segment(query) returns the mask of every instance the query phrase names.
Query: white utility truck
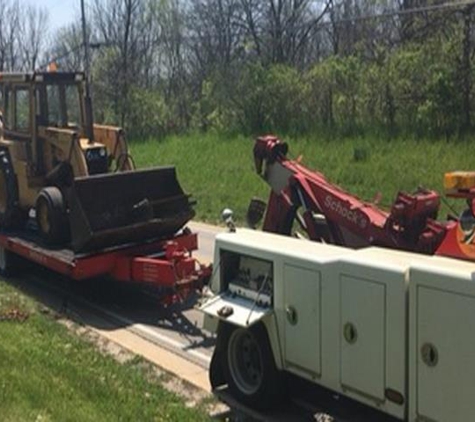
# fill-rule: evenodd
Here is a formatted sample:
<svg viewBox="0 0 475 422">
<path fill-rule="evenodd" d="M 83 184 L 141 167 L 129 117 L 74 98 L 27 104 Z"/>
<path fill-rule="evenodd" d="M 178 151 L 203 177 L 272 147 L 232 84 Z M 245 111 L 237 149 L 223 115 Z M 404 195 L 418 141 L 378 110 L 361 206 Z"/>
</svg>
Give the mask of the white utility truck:
<svg viewBox="0 0 475 422">
<path fill-rule="evenodd" d="M 217 343 L 210 367 L 210 379 L 213 389 L 227 384 L 232 395 L 243 404 L 262 409 L 270 406 L 284 390 L 282 374 L 287 371 L 402 420 L 417 421 L 475 421 L 475 264 L 447 258 L 434 257 L 373 247 L 356 250 L 244 229 L 217 235 L 214 256 L 215 273 L 210 286 L 215 294 L 202 305 L 206 327 L 217 332 Z"/>
</svg>

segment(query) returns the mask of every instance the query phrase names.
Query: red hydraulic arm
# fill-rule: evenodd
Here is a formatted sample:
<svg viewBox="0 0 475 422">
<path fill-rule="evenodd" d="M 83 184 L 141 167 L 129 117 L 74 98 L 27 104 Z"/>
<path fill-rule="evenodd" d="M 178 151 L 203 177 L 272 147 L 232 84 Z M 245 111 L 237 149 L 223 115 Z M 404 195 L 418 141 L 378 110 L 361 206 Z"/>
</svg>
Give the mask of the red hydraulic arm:
<svg viewBox="0 0 475 422">
<path fill-rule="evenodd" d="M 267 136 L 256 139 L 254 154 L 256 171 L 272 188 L 267 206 L 263 229 L 267 231 L 290 235 L 296 222 L 306 233 L 309 239 L 334 244 L 352 247 L 372 245 L 415 251 L 431 254 L 435 253 L 449 230 L 456 226 L 456 222 L 439 222 L 435 220 L 440 206 L 440 198 L 438 193 L 430 190 L 420 189 L 414 194 L 400 192 L 390 211 L 383 211 L 374 204 L 362 200 L 331 183 L 320 173 L 309 169 L 297 162 L 287 158 L 288 146 L 275 137 Z"/>
</svg>

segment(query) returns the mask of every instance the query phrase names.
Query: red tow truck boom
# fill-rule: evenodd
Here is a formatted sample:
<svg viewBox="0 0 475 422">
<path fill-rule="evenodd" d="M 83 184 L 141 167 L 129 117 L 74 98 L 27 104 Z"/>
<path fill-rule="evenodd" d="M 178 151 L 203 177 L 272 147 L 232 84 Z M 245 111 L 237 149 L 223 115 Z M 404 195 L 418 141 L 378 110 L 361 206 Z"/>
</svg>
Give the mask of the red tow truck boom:
<svg viewBox="0 0 475 422">
<path fill-rule="evenodd" d="M 255 170 L 272 188 L 267 206 L 263 227 L 264 231 L 290 235 L 295 222 L 305 232 L 310 240 L 318 241 L 356 248 L 371 245 L 418 252 L 428 254 L 435 254 L 470 260 L 475 260 L 475 199 L 475 174 L 466 172 L 449 173 L 445 175 L 446 192 L 448 196 L 466 199 L 469 206 L 460 219 L 455 219 L 443 222 L 436 220 L 440 206 L 440 195 L 433 190 L 419 189 L 414 193 L 399 192 L 390 210 L 384 211 L 374 204 L 362 200 L 328 181 L 323 174 L 309 169 L 298 162 L 287 158 L 288 145 L 272 135 L 257 138 L 254 149 Z"/>
</svg>

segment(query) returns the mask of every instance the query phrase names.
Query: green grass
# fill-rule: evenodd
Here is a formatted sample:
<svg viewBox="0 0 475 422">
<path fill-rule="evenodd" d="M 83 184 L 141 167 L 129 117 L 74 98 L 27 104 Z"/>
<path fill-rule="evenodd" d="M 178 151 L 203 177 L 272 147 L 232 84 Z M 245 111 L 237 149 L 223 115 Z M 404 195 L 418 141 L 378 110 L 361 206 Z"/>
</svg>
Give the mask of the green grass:
<svg viewBox="0 0 475 422">
<path fill-rule="evenodd" d="M 160 142 L 155 141 L 139 142 L 132 143 L 131 150 L 138 167 L 148 167 L 156 165 L 168 165 L 172 164 L 176 166 L 179 180 L 185 191 L 191 194 L 198 201 L 197 212 L 197 219 L 214 223 L 219 222 L 222 209 L 230 206 L 241 218 L 245 213 L 249 199 L 254 195 L 267 197 L 267 185 L 257 177 L 254 171 L 252 153 L 253 143 L 252 139 L 243 137 L 226 138 L 215 135 L 193 135 L 185 137 L 172 137 Z"/>
<path fill-rule="evenodd" d="M 381 206 L 389 207 L 399 190 L 413 191 L 419 186 L 430 188 L 443 192 L 443 174 L 449 171 L 475 169 L 475 143 L 420 140 L 387 140 L 374 138 L 330 140 L 315 138 L 283 139 L 289 143 L 291 157 L 303 156 L 302 163 L 310 168 L 321 172 L 331 181 L 338 184 L 348 191 L 371 202 L 377 193 L 382 193 Z M 190 193 L 198 200 L 197 219 L 214 223 L 219 221 L 221 210 L 225 207 L 231 207 L 240 223 L 244 223 L 244 218 L 250 198 L 257 196 L 267 200 L 269 188 L 254 171 L 253 156 L 253 139 L 240 136 L 228 137 L 215 134 L 195 134 L 182 137 L 170 137 L 161 141 L 132 142 L 131 146 L 137 165 L 144 168 L 156 165 L 174 164 L 177 168 L 179 180 L 186 191 Z M 449 209 L 445 205 L 440 217 L 444 218 Z M 455 201 L 459 210 L 463 201 Z"/>
<path fill-rule="evenodd" d="M 196 421 L 208 420 L 205 414 L 185 407 L 183 401 L 165 390 L 159 385 L 158 378 L 149 377 L 136 359 L 122 366 L 112 358 L 98 353 L 93 346 L 72 334 L 50 316 L 37 311 L 38 306 L 0 280 L 0 315 L 11 308 L 18 309 L 31 313 L 26 322 L 0 321 L 0 418 L 1 422 L 42 421 Z"/>
</svg>

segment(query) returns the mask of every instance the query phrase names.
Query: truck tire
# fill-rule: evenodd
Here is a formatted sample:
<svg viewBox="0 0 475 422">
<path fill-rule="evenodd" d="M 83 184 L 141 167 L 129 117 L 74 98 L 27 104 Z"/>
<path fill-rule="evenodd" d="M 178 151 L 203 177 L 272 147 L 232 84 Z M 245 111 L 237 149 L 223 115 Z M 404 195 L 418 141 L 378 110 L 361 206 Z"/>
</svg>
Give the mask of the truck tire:
<svg viewBox="0 0 475 422">
<path fill-rule="evenodd" d="M 70 233 L 68 218 L 63 196 L 60 190 L 56 187 L 47 187 L 42 189 L 38 195 L 36 202 L 36 218 L 40 234 L 44 241 L 49 245 L 55 246 L 60 245 L 69 241 Z"/>
<path fill-rule="evenodd" d="M 18 205 L 19 196 L 17 180 L 13 167 L 8 149 L 6 148 L 0 148 L 0 228 L 11 229 L 21 228 L 25 223 L 28 217 L 28 215 L 26 211 L 20 209 Z"/>
<path fill-rule="evenodd" d="M 231 393 L 238 401 L 255 409 L 264 410 L 278 403 L 283 391 L 282 374 L 277 370 L 265 327 L 262 323 L 258 323 L 246 329 L 228 324 L 223 325 L 220 334 L 224 350 L 222 356 L 224 375 Z"/>
<path fill-rule="evenodd" d="M 212 356 L 209 369 L 209 381 L 213 391 L 214 390 L 219 387 L 226 384 L 226 380 L 223 369 L 222 364 L 222 350 L 216 345 L 215 349 Z"/>
</svg>

